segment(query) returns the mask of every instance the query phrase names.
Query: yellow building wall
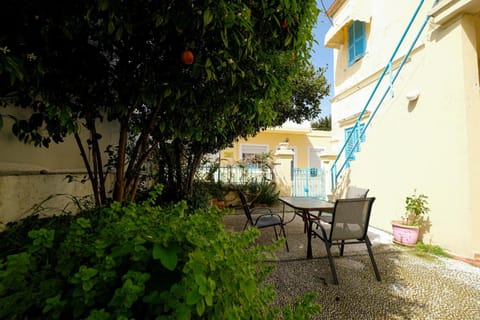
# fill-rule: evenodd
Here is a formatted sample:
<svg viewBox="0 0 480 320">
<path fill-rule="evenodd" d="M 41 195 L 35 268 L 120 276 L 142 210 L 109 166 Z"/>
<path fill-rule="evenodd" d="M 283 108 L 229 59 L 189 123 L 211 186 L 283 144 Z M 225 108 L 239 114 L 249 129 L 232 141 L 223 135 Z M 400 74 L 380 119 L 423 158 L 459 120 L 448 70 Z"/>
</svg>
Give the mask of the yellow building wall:
<svg viewBox="0 0 480 320">
<path fill-rule="evenodd" d="M 356 154 L 356 160 L 352 162 L 348 179 L 351 185 L 370 188 L 370 195 L 376 197 L 371 224 L 391 233 L 391 221 L 404 215 L 405 197 L 412 194 L 414 189 L 429 196 L 431 228 L 424 239 L 426 243 L 436 244 L 457 255 L 472 259 L 480 253 L 480 198 L 478 192 L 480 185 L 480 130 L 479 49 L 480 27 L 478 14 L 458 14 L 440 24 L 429 23 L 417 46 L 393 87 L 393 96 L 388 95 L 366 133 L 366 142 L 361 144 L 361 152 Z M 409 10 L 401 11 L 406 2 L 397 2 L 388 9 L 386 4 L 392 1 L 382 1 L 383 11 L 373 14 L 367 41 L 367 57 L 355 68 L 348 69 L 335 67 L 335 76 L 345 77 L 337 83 L 344 85 L 335 88 L 335 96 L 332 100 L 332 122 L 334 139 L 343 140 L 342 119 L 362 109 L 376 82 L 372 81 L 384 65 L 377 63 L 377 68 L 372 60 L 387 62 L 394 48 L 391 41 L 398 41 L 402 32 L 392 31 L 404 29 L 413 11 Z M 405 96 L 413 90 L 418 90 L 420 94 L 416 101 L 408 101 Z M 429 6 L 418 15 L 421 22 L 430 11 Z M 383 94 L 386 84 L 381 86 L 379 93 Z M 375 98 L 370 109 L 377 105 Z M 342 57 L 337 51 L 336 58 Z M 340 143 L 333 148 L 338 150 Z M 419 29 L 412 27 L 414 33 Z M 354 110 L 353 105 L 361 107 Z"/>
<path fill-rule="evenodd" d="M 288 146 L 294 148 L 295 152 L 295 166 L 302 168 L 309 167 L 309 148 L 321 148 L 325 149 L 324 155 L 331 155 L 331 135 L 330 131 L 318 131 L 307 128 L 303 129 L 276 128 L 260 132 L 255 136 L 245 139 L 241 139 L 235 143 L 233 147 L 221 151 L 221 155 L 222 163 L 234 164 L 241 160 L 241 145 L 268 145 L 268 152 L 276 153 L 275 152 L 280 143 L 288 142 Z M 330 160 L 323 160 L 322 165 L 328 168 Z"/>
</svg>

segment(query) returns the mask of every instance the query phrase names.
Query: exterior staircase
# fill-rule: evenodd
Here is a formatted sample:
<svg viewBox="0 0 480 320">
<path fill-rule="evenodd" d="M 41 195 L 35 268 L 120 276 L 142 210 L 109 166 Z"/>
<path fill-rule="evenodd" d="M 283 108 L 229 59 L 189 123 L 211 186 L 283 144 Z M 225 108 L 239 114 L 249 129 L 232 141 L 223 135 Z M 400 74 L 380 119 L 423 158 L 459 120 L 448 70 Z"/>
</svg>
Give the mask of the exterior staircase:
<svg viewBox="0 0 480 320">
<path fill-rule="evenodd" d="M 359 146 L 365 136 L 365 133 L 388 94 L 393 89 L 393 85 L 398 77 L 408 59 L 418 40 L 425 28 L 431 16 L 425 18 L 397 69 L 393 73 L 392 68 L 392 64 L 396 59 L 397 54 L 419 13 L 425 1 L 421 0 L 419 4 L 414 12 L 401 37 L 391 56 L 379 78 L 369 97 L 350 132 L 346 138 L 343 145 L 338 154 L 331 168 L 331 183 L 332 193 L 334 197 L 342 194 L 342 190 L 349 185 L 349 163 L 353 157 L 354 153 L 359 150 Z M 379 88 L 385 81 L 389 81 L 387 88 L 381 94 L 377 105 L 372 109 L 369 108 L 372 100 L 380 94 Z M 361 121 L 368 109 L 372 111 L 365 125 Z M 437 5 L 438 0 L 434 2 L 433 6 Z M 389 77 L 386 77 L 388 73 Z"/>
</svg>

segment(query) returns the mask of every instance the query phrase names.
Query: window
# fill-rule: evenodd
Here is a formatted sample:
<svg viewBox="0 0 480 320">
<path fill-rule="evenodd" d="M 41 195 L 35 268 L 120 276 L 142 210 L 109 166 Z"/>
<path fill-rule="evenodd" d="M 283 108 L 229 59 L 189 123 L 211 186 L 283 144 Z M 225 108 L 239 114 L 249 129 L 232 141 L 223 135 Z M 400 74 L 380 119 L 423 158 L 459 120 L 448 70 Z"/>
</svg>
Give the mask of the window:
<svg viewBox="0 0 480 320">
<path fill-rule="evenodd" d="M 253 161 L 255 157 L 263 154 L 268 153 L 268 145 L 245 144 L 244 144 L 240 144 L 240 157 L 242 161 Z"/>
<path fill-rule="evenodd" d="M 351 152 L 365 126 L 366 125 L 362 123 L 357 126 L 355 131 L 352 136 L 349 140 L 348 143 L 345 148 L 345 154 L 346 156 L 351 153 L 351 154 L 346 164 L 347 169 L 349 166 L 349 162 L 353 160 L 355 160 L 355 153 L 360 151 L 360 144 L 359 142 L 352 153 Z M 345 129 L 345 141 L 347 140 L 353 130 L 354 127 L 350 127 Z M 366 139 L 365 140 L 365 135 L 364 133 L 360 139 L 360 142 L 364 142 Z"/>
<path fill-rule="evenodd" d="M 358 60 L 365 55 L 366 45 L 366 39 L 365 22 L 354 20 L 348 27 L 348 62 L 349 66 L 356 62 Z"/>
</svg>

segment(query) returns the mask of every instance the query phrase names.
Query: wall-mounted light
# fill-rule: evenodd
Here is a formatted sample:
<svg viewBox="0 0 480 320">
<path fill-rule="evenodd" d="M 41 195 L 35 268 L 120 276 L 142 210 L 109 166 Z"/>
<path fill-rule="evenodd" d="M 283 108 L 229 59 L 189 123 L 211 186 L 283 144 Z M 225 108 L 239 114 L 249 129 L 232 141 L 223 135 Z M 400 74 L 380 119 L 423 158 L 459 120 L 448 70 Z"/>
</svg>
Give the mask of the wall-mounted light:
<svg viewBox="0 0 480 320">
<path fill-rule="evenodd" d="M 407 100 L 412 101 L 413 101 L 417 100 L 420 94 L 419 90 L 418 89 L 414 89 L 414 90 L 409 91 L 406 95 Z"/>
</svg>

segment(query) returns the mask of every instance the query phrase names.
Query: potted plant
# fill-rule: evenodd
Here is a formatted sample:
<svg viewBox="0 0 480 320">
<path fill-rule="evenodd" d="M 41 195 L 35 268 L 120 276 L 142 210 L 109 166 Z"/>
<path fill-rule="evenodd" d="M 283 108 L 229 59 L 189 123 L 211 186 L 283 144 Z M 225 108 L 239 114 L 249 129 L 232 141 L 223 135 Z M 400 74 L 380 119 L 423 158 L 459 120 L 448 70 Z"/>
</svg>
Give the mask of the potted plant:
<svg viewBox="0 0 480 320">
<path fill-rule="evenodd" d="M 405 214 L 400 221 L 392 221 L 393 235 L 393 242 L 406 245 L 414 245 L 417 243 L 421 229 L 425 224 L 427 222 L 429 209 L 428 204 L 428 197 L 423 194 L 417 194 L 417 190 L 415 189 L 413 195 L 405 197 Z"/>
<path fill-rule="evenodd" d="M 226 192 L 227 192 L 224 187 L 222 182 L 218 181 L 219 182 L 213 182 L 209 184 L 209 193 L 211 197 L 211 204 L 216 207 L 220 209 L 224 209 L 225 208 L 225 204 L 224 197 Z"/>
</svg>

